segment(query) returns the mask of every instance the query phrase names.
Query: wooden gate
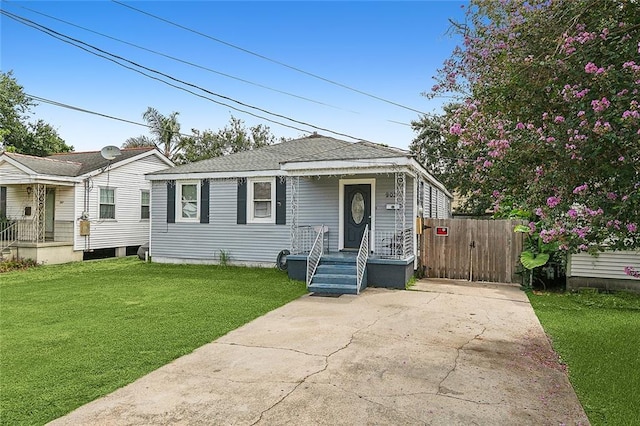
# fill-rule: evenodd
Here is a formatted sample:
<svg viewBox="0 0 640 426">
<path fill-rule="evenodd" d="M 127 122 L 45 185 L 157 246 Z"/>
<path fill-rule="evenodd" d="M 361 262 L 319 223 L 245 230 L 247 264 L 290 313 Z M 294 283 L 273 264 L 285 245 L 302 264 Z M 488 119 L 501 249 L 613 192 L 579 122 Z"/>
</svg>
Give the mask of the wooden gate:
<svg viewBox="0 0 640 426">
<path fill-rule="evenodd" d="M 427 277 L 436 278 L 464 279 L 474 281 L 480 281 L 510 283 L 521 283 L 521 276 L 516 274 L 519 264 L 519 257 L 523 246 L 524 234 L 513 232 L 516 224 L 526 224 L 526 221 L 514 220 L 441 219 L 425 219 L 425 227 L 421 239 L 421 261 Z"/>
</svg>

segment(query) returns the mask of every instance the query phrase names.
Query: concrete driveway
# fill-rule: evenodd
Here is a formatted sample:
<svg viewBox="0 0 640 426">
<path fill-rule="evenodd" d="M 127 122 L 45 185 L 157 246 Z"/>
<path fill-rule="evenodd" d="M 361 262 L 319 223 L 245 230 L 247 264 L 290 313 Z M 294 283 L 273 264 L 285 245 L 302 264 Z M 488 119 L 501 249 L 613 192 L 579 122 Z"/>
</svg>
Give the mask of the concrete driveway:
<svg viewBox="0 0 640 426">
<path fill-rule="evenodd" d="M 420 281 L 411 292 L 369 288 L 358 296 L 324 297 L 304 296 L 151 373 L 118 391 L 84 406 L 51 423 L 57 425 L 98 424 L 191 424 L 278 425 L 283 424 L 468 425 L 529 424 L 534 425 L 589 424 L 563 369 L 559 364 L 524 293 L 514 286 L 472 284 L 441 280 Z"/>
</svg>

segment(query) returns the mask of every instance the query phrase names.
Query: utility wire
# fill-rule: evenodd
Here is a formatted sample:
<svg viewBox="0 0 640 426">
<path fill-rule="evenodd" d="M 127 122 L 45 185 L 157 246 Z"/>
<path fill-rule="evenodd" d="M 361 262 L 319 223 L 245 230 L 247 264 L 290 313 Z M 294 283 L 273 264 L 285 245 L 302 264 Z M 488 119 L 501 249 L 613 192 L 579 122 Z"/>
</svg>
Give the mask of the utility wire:
<svg viewBox="0 0 640 426">
<path fill-rule="evenodd" d="M 129 5 L 117 0 L 111 0 L 112 2 L 140 13 L 174 26 L 201 36 L 216 42 L 241 51 L 254 56 L 309 76 L 340 87 L 383 102 L 420 114 L 425 114 L 424 112 L 378 96 L 374 95 L 333 80 L 321 76 L 288 64 L 233 44 L 169 20 Z"/>
<path fill-rule="evenodd" d="M 11 13 L 4 10 L 0 10 L 2 14 L 25 25 L 33 28 L 66 43 L 70 44 L 96 56 L 101 57 L 115 63 L 120 66 L 129 69 L 173 87 L 223 106 L 233 109 L 270 122 L 304 132 L 309 132 L 303 129 L 274 120 L 213 99 L 145 73 L 137 69 L 123 64 L 112 58 L 126 62 L 134 66 L 162 76 L 190 87 L 195 88 L 209 94 L 270 115 L 319 130 L 356 140 L 360 139 L 354 136 L 318 126 L 302 121 L 297 120 L 281 114 L 271 112 L 265 109 L 253 106 L 226 96 L 213 92 L 194 84 L 176 78 L 172 76 L 154 69 L 146 67 L 123 57 L 116 55 L 74 38 L 70 37 L 30 20 Z M 100 53 L 96 53 L 87 48 L 93 49 Z M 88 48 L 83 47 L 77 44 L 87 46 Z"/>
<path fill-rule="evenodd" d="M 157 55 L 200 69 L 238 81 L 282 94 L 317 104 L 354 113 L 358 112 L 349 110 L 330 104 L 281 90 L 248 80 L 213 69 L 185 60 L 148 48 L 108 35 L 56 17 L 33 9 L 25 6 L 18 6 L 18 7 L 48 18 L 83 30 L 109 39 L 153 54 Z M 12 3 L 11 1 L 5 0 L 1 0 L 6 3 Z"/>
<path fill-rule="evenodd" d="M 148 124 L 143 123 L 130 120 L 90 110 L 75 106 L 30 94 L 26 93 L 25 94 L 27 97 L 37 101 L 59 107 L 68 109 L 93 115 L 99 116 L 105 118 L 151 129 L 155 128 Z M 181 133 L 174 133 L 180 136 L 194 138 L 198 136 Z"/>
</svg>

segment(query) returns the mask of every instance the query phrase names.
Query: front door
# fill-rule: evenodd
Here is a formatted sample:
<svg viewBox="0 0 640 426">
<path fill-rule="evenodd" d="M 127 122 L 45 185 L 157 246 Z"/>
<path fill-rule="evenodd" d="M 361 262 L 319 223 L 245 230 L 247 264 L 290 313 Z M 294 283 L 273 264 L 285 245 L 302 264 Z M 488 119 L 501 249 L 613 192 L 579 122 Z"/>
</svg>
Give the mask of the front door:
<svg viewBox="0 0 640 426">
<path fill-rule="evenodd" d="M 46 190 L 45 211 L 45 240 L 52 241 L 54 240 L 55 209 L 55 189 L 50 188 Z"/>
<path fill-rule="evenodd" d="M 344 185 L 344 249 L 358 249 L 362 239 L 366 225 L 370 226 L 371 216 L 371 184 Z"/>
</svg>

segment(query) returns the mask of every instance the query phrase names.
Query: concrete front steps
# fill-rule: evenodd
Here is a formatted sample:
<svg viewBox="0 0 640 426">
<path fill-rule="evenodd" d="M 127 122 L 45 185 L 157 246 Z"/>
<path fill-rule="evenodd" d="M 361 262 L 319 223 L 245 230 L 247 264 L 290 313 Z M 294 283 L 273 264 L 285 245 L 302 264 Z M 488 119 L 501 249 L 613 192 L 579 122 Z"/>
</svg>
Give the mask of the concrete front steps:
<svg viewBox="0 0 640 426">
<path fill-rule="evenodd" d="M 357 277 L 356 254 L 347 253 L 349 254 L 341 253 L 334 255 L 324 255 L 321 259 L 316 271 L 308 288 L 309 292 L 325 294 L 357 294 Z M 362 290 L 366 282 L 363 278 Z"/>
</svg>

